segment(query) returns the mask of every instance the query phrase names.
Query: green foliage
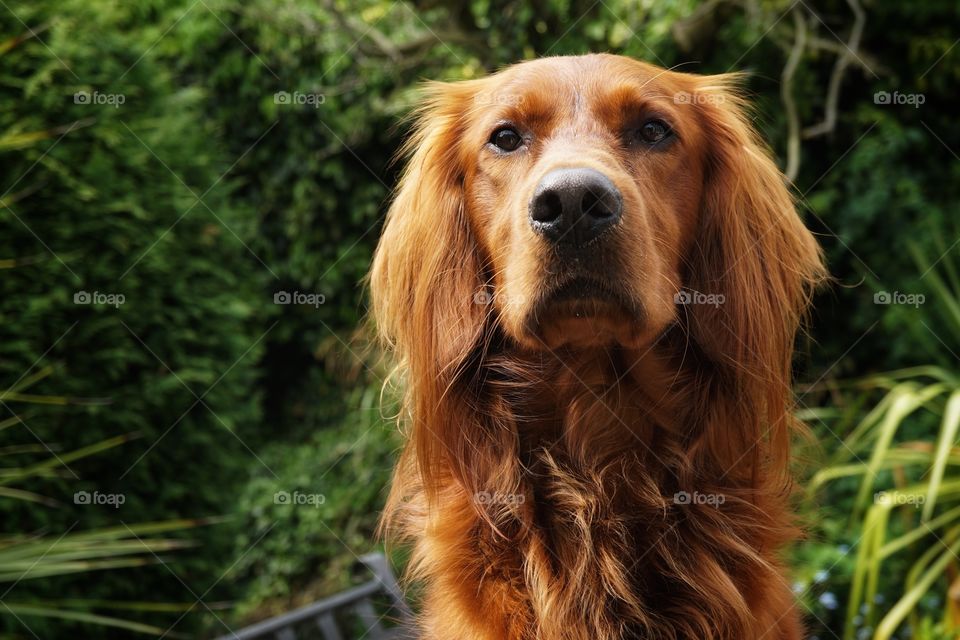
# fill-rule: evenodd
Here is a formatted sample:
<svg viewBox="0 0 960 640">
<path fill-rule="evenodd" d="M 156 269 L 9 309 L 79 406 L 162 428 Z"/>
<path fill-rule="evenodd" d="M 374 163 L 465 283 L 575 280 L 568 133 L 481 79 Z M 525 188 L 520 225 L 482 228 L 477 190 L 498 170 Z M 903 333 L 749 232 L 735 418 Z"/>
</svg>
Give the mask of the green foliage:
<svg viewBox="0 0 960 640">
<path fill-rule="evenodd" d="M 928 629 L 931 637 L 956 633 L 960 626 L 960 612 L 953 593 L 960 570 L 960 474 L 960 450 L 955 446 L 960 428 L 960 371 L 928 365 L 869 377 L 856 384 L 862 397 L 874 403 L 865 413 L 855 412 L 857 422 L 850 428 L 841 421 L 837 430 L 846 435 L 826 466 L 815 474 L 810 484 L 810 492 L 844 479 L 859 479 L 851 519 L 860 535 L 844 626 L 846 639 L 853 639 L 859 629 L 867 629 L 877 640 L 888 640 L 906 623 L 908 629 Z M 960 330 L 960 281 L 956 279 L 958 260 L 950 253 L 936 264 L 916 251 L 919 269 L 927 274 L 941 313 L 923 314 L 952 322 L 953 336 Z M 889 607 L 878 606 L 884 602 L 892 602 Z"/>
<path fill-rule="evenodd" d="M 114 569 L 134 569 L 159 561 L 161 554 L 190 546 L 190 542 L 177 538 L 162 538 L 157 536 L 197 525 L 199 521 L 176 520 L 156 523 L 127 525 L 76 532 L 77 521 L 60 534 L 33 535 L 17 532 L 0 534 L 0 580 L 5 596 L 22 582 Z M 39 478 L 50 478 L 67 465 L 123 444 L 128 439 L 120 436 L 91 444 L 80 449 L 56 454 L 42 445 L 11 446 L 0 450 L 0 501 L 19 500 L 52 508 L 61 506 L 58 501 L 23 488 L 27 483 Z M 46 627 L 38 626 L 35 618 L 65 622 L 76 622 L 116 628 L 130 632 L 156 636 L 165 633 L 165 628 L 114 616 L 91 613 L 90 608 L 148 611 L 157 603 L 119 602 L 99 602 L 87 600 L 67 600 L 47 601 L 31 598 L 21 600 L 15 597 L 3 601 L 3 617 L 11 616 L 25 626 L 24 618 L 31 621 L 28 628 L 32 634 Z M 0 403 L 14 414 L 0 422 L 0 430 L 26 428 L 20 413 L 12 411 L 17 405 L 42 404 L 62 406 L 72 402 L 68 397 L 30 394 L 30 387 L 51 373 L 49 366 L 17 382 L 0 395 Z M 5 464 L 6 460 L 15 457 L 28 458 L 21 466 Z M 73 502 L 84 502 L 91 494 L 76 493 Z M 113 495 L 108 498 L 118 504 L 126 497 Z"/>
<path fill-rule="evenodd" d="M 281 613 L 348 586 L 349 569 L 357 560 L 357 552 L 370 549 L 399 441 L 391 425 L 383 419 L 380 386 L 358 389 L 350 394 L 349 403 L 354 408 L 339 425 L 312 434 L 305 442 L 294 448 L 284 443 L 264 449 L 261 455 L 268 466 L 276 470 L 276 476 L 266 471 L 255 473 L 247 487 L 237 500 L 237 511 L 243 518 L 235 546 L 239 560 L 235 568 L 236 575 L 247 585 L 243 600 L 237 606 L 236 615 L 241 618 Z"/>
<path fill-rule="evenodd" d="M 19 4 L 0 14 L 6 41 L 0 87 L 3 173 L 0 179 L 0 255 L 20 266 L 2 272 L 4 296 L 0 296 L 0 376 L 3 390 L 30 378 L 38 367 L 53 366 L 59 373 L 55 390 L 47 379 L 37 381 L 31 394 L 99 399 L 95 402 L 39 403 L 22 415 L 23 426 L 2 433 L 4 445 L 41 445 L 57 451 L 76 450 L 122 433 L 140 436 L 127 444 L 75 462 L 61 461 L 52 473 L 33 480 L 30 490 L 60 500 L 62 509 L 42 509 L 20 501 L 0 503 L 0 518 L 6 531 L 66 530 L 78 521 L 84 529 L 157 519 L 206 517 L 226 511 L 223 489 L 240 482 L 244 469 L 257 461 L 239 440 L 255 438 L 260 410 L 253 387 L 263 328 L 257 324 L 259 289 L 249 254 L 240 239 L 252 233 L 243 208 L 228 201 L 230 183 L 218 179 L 230 167 L 210 142 L 217 127 L 202 118 L 203 88 L 177 86 L 171 70 L 142 55 L 144 10 L 133 5 L 69 2 Z M 80 577 L 18 584 L 12 595 L 72 597 L 182 600 L 190 596 L 164 567 L 117 573 L 94 583 Z M 212 582 L 226 561 L 228 530 L 211 526 L 197 535 L 208 551 L 192 555 L 178 571 L 199 583 Z M 72 504 L 76 490 L 126 495 L 120 508 Z M 98 304 L 93 293 L 125 296 L 121 304 Z M 26 452 L 11 461 L 26 464 Z"/>
</svg>

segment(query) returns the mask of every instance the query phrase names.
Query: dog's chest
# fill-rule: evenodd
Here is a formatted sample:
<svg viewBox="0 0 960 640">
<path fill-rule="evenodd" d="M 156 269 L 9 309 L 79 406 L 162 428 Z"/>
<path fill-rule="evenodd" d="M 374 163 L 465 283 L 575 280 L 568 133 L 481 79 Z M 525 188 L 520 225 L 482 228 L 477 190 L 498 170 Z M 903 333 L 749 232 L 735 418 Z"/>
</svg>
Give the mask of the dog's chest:
<svg viewBox="0 0 960 640">
<path fill-rule="evenodd" d="M 661 625 L 679 627 L 704 588 L 697 577 L 707 570 L 724 585 L 717 596 L 739 598 L 731 587 L 743 579 L 741 573 L 752 561 L 742 555 L 747 549 L 726 549 L 704 531 L 731 528 L 725 513 L 712 504 L 687 504 L 676 498 L 676 480 L 667 472 L 643 465 L 638 456 L 620 456 L 591 467 L 578 466 L 557 452 L 537 451 L 527 461 L 517 519 L 495 533 L 481 524 L 475 542 L 482 563 L 483 583 L 508 595 L 528 627 L 537 630 L 538 637 L 643 639 Z M 562 629 L 576 628 L 582 636 Z M 725 624 L 718 617 L 712 624 Z"/>
</svg>

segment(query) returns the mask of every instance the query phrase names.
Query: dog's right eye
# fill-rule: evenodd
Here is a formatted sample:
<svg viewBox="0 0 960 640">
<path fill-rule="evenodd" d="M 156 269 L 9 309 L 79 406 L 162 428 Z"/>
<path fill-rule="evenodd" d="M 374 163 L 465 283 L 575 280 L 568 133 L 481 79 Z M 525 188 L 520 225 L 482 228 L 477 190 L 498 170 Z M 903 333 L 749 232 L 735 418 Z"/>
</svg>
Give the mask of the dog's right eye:
<svg viewBox="0 0 960 640">
<path fill-rule="evenodd" d="M 493 132 L 490 139 L 490 143 L 499 149 L 506 152 L 516 151 L 523 143 L 523 138 L 513 127 L 502 127 Z"/>
</svg>

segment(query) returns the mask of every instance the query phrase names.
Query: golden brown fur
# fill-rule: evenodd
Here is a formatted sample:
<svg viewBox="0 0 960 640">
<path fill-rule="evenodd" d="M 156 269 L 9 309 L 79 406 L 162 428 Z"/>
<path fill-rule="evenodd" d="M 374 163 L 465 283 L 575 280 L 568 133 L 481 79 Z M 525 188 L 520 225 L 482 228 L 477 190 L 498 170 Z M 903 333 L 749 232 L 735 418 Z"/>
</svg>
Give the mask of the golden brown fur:
<svg viewBox="0 0 960 640">
<path fill-rule="evenodd" d="M 409 576 L 425 585 L 420 627 L 423 638 L 449 640 L 799 639 L 801 619 L 777 554 L 797 534 L 789 511 L 790 382 L 792 345 L 812 287 L 823 275 L 819 249 L 799 219 L 778 169 L 753 132 L 729 76 L 706 77 L 675 73 L 615 55 L 547 58 L 520 64 L 484 79 L 430 86 L 407 150 L 412 156 L 391 208 L 371 272 L 373 315 L 380 333 L 397 357 L 406 393 L 403 421 L 409 440 L 398 464 L 383 523 L 389 536 L 414 546 Z M 562 260 L 531 231 L 526 217 L 532 192 L 548 170 L 571 166 L 592 168 L 606 175 L 622 194 L 623 220 L 591 262 Z M 668 123 L 677 137 L 661 148 L 624 142 L 624 131 L 653 116 Z M 610 295 L 552 299 L 567 273 L 586 269 Z M 510 154 L 492 152 L 487 140 L 504 121 L 525 132 L 525 147 Z M 681 289 L 724 297 L 721 304 L 677 305 L 674 297 Z M 724 504 L 683 504 L 673 499 L 678 492 L 722 498 Z"/>
</svg>

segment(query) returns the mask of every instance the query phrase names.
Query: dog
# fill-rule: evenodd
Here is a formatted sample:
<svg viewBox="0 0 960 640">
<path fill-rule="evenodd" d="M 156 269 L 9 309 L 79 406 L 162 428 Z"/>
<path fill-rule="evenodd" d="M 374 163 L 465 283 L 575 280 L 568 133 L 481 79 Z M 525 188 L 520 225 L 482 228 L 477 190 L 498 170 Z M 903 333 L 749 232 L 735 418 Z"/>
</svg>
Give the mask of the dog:
<svg viewBox="0 0 960 640">
<path fill-rule="evenodd" d="M 443 640 L 798 640 L 803 622 L 780 553 L 800 532 L 790 507 L 789 447 L 798 425 L 791 412 L 791 359 L 815 286 L 825 278 L 821 249 L 799 218 L 782 173 L 752 128 L 737 74 L 706 76 L 678 73 L 617 55 L 597 54 L 525 61 L 482 79 L 428 84 L 404 153 L 409 160 L 389 210 L 369 275 L 372 319 L 388 350 L 394 353 L 405 392 L 401 421 L 407 439 L 395 471 L 381 527 L 388 539 L 412 547 L 407 577 L 423 587 L 417 631 L 424 638 Z"/>
</svg>

